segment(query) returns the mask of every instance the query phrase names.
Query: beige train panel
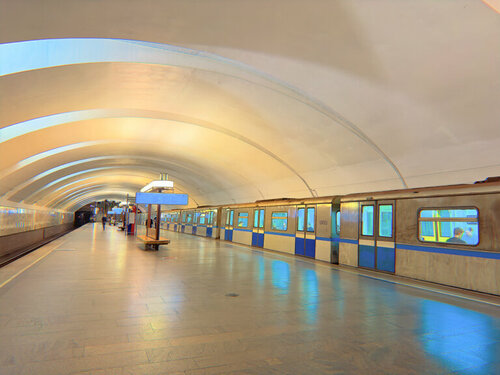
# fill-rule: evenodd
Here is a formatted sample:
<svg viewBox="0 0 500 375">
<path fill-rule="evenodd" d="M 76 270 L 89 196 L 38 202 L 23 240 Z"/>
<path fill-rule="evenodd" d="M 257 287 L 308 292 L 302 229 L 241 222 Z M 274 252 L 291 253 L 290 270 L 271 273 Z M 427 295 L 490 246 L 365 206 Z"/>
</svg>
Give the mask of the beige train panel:
<svg viewBox="0 0 500 375">
<path fill-rule="evenodd" d="M 339 250 L 339 264 L 357 267 L 358 265 L 358 244 L 340 243 Z"/>
<path fill-rule="evenodd" d="M 252 233 L 250 232 L 245 231 L 233 230 L 233 237 L 232 242 L 238 243 L 251 246 L 252 240 Z"/>
<path fill-rule="evenodd" d="M 360 239 L 359 241 L 359 245 L 370 246 L 374 246 L 375 244 L 375 240 L 373 239 Z"/>
<path fill-rule="evenodd" d="M 316 236 L 320 237 L 329 238 L 331 237 L 331 233 L 332 229 L 331 226 L 331 222 L 332 204 L 317 204 L 316 231 Z"/>
<path fill-rule="evenodd" d="M 459 208 L 470 207 L 476 207 L 479 211 L 479 242 L 478 246 L 466 246 L 454 245 L 454 247 L 469 250 L 500 251 L 500 216 L 500 194 L 490 195 L 473 195 L 444 197 L 422 198 L 402 200 L 397 200 L 396 229 L 396 242 L 401 243 L 428 246 L 439 246 L 444 245 L 418 241 L 418 229 L 417 225 L 418 215 L 419 208 L 441 208 L 455 207 Z"/>
<path fill-rule="evenodd" d="M 341 202 L 347 202 L 371 200 L 400 199 L 410 199 L 430 197 L 448 196 L 485 194 L 500 193 L 500 183 L 496 182 L 488 182 L 490 183 L 470 184 L 464 184 L 445 186 L 436 186 L 420 188 L 385 191 L 351 194 L 341 197 Z"/>
<path fill-rule="evenodd" d="M 330 204 L 333 202 L 339 203 L 342 196 L 323 196 L 325 197 L 303 198 L 292 198 L 276 199 L 266 200 L 246 203 L 230 204 L 225 204 L 220 207 L 227 208 L 233 208 L 231 209 L 240 208 L 264 208 L 268 207 L 291 206 L 297 205 L 316 204 Z M 206 206 L 209 207 L 218 207 L 216 206 Z"/>
<path fill-rule="evenodd" d="M 206 237 L 207 229 L 206 227 L 198 226 L 197 229 L 196 235 Z"/>
<path fill-rule="evenodd" d="M 378 240 L 376 242 L 376 246 L 379 247 L 389 248 L 394 249 L 395 247 L 395 242 L 386 241 L 382 241 Z M 360 240 L 359 242 L 360 246 L 362 244 L 361 241 L 363 240 Z"/>
<path fill-rule="evenodd" d="M 224 228 L 220 228 L 220 233 L 219 231 L 220 235 L 220 239 L 223 240 L 224 240 L 225 236 L 225 230 Z"/>
<path fill-rule="evenodd" d="M 295 237 L 283 236 L 279 235 L 267 234 L 266 232 L 264 239 L 264 248 L 277 251 L 291 254 L 295 254 Z"/>
<path fill-rule="evenodd" d="M 212 227 L 212 234 L 211 238 L 215 239 L 219 239 L 220 237 L 220 228 L 216 227 Z"/>
<path fill-rule="evenodd" d="M 234 228 L 251 229 L 252 229 L 253 223 L 253 215 L 252 217 L 253 210 L 249 208 L 239 208 L 234 210 L 234 215 L 233 224 Z M 239 215 L 245 213 L 248 215 L 247 218 L 247 226 L 245 227 L 239 227 L 238 223 Z"/>
<path fill-rule="evenodd" d="M 355 202 L 351 202 L 347 203 L 341 203 L 341 233 L 340 237 L 347 239 L 358 239 L 358 223 L 359 207 L 359 203 Z"/>
<path fill-rule="evenodd" d="M 316 240 L 316 248 L 315 259 L 322 260 L 322 261 L 331 262 L 331 241 Z"/>
<path fill-rule="evenodd" d="M 500 261 L 493 259 L 422 252 L 419 251 L 396 249 L 396 274 L 417 279 L 488 293 L 500 295 Z"/>
<path fill-rule="evenodd" d="M 272 207 L 267 207 L 265 210 L 265 222 L 264 227 L 265 231 L 273 231 L 271 226 L 272 212 L 286 212 L 288 220 L 287 223 L 287 231 L 283 231 L 282 233 L 292 234 L 295 235 L 296 231 L 296 206 L 276 206 Z M 280 237 L 285 237 L 284 235 Z"/>
</svg>

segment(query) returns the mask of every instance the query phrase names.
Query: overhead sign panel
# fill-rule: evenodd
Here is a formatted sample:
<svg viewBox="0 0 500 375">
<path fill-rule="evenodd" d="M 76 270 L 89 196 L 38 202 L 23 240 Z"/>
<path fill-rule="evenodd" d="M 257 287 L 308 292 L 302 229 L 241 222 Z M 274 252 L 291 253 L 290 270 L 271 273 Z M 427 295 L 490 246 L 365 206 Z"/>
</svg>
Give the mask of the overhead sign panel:
<svg viewBox="0 0 500 375">
<path fill-rule="evenodd" d="M 188 194 L 160 193 L 150 193 L 136 192 L 136 204 L 149 204 L 172 205 L 188 205 Z"/>
</svg>

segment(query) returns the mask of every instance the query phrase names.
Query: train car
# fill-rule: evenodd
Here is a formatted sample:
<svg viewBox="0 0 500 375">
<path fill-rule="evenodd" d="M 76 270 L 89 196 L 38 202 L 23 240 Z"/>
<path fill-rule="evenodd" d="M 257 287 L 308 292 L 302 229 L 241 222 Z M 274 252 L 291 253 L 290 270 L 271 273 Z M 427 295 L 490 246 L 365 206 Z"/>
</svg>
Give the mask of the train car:
<svg viewBox="0 0 500 375">
<path fill-rule="evenodd" d="M 341 220 L 339 264 L 363 268 L 473 290 L 495 294 L 500 294 L 500 182 L 489 179 L 482 183 L 347 195 L 341 198 Z"/>
<path fill-rule="evenodd" d="M 204 237 L 214 238 L 218 238 L 218 227 L 217 223 L 218 217 L 218 208 L 214 207 L 200 207 L 195 210 L 195 217 L 194 222 L 195 228 L 193 234 Z"/>
<path fill-rule="evenodd" d="M 325 197 L 323 198 L 299 199 L 285 199 L 258 201 L 250 204 L 229 205 L 221 207 L 221 219 L 220 238 L 228 241 L 312 258 L 334 263 L 338 263 L 338 249 L 340 209 L 340 197 Z"/>
</svg>

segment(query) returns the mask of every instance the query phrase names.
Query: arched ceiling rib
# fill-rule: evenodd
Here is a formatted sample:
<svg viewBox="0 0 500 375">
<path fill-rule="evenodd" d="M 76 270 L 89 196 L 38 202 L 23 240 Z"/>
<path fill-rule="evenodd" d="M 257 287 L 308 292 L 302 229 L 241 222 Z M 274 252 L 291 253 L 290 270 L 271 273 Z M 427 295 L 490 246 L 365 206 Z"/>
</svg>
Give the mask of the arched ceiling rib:
<svg viewBox="0 0 500 375">
<path fill-rule="evenodd" d="M 88 39 L 65 39 L 63 40 L 43 40 L 6 44 L 0 47 L 5 49 L 4 53 L 10 56 L 8 61 L 0 65 L 0 75 L 7 75 L 27 71 L 67 65 L 103 62 L 128 62 L 179 67 L 201 71 L 206 71 L 252 84 L 290 98 L 329 118 L 332 122 L 345 128 L 378 153 L 390 166 L 405 186 L 407 186 L 397 167 L 384 152 L 373 141 L 351 122 L 323 103 L 302 91 L 248 66 L 219 56 L 189 49 L 143 42 L 122 40 Z M 1 135 L 6 141 L 22 134 L 27 131 L 31 131 L 55 124 L 71 121 L 76 118 L 85 119 L 113 116 L 113 109 L 82 111 L 78 113 L 61 113 L 12 125 L 5 129 Z M 289 169 L 301 179 L 313 196 L 313 191 L 306 181 L 288 164 Z M 211 128 L 228 133 L 234 133 L 229 130 L 212 124 Z M 258 142 L 246 139 L 246 143 L 251 143 L 265 152 L 271 152 L 262 149 Z M 32 59 L 26 60 L 26 53 L 34 55 Z M 241 135 L 233 134 L 241 139 Z M 161 114 L 158 118 L 164 118 Z"/>
<path fill-rule="evenodd" d="M 500 40 L 498 15 L 482 3 L 464 0 L 407 2 L 392 0 L 375 3 L 363 1 L 279 1 L 268 3 L 211 1 L 204 4 L 170 0 L 163 2 L 125 2 L 111 0 L 103 4 L 70 0 L 63 3 L 49 0 L 43 2 L 43 11 L 37 12 L 40 2 L 23 0 L 5 3 L 0 19 L 0 92 L 10 93 L 0 97 L 0 197 L 61 207 L 74 207 L 77 197 L 80 204 L 99 196 L 99 189 L 111 192 L 127 182 L 125 176 L 136 170 L 169 172 L 182 188 L 203 204 L 246 201 L 281 196 L 319 195 L 471 181 L 500 173 L 499 155 L 500 141 L 498 94 L 500 90 Z M 79 177 L 95 173 L 95 178 L 82 181 Z M 45 12 L 57 5 L 58 12 Z"/>
</svg>

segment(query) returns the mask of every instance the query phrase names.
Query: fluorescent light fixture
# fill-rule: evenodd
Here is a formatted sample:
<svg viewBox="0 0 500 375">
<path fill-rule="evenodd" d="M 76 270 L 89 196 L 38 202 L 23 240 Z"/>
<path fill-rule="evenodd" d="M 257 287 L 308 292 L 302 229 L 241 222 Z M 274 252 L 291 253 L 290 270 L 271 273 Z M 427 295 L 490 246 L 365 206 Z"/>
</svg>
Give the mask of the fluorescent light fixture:
<svg viewBox="0 0 500 375">
<path fill-rule="evenodd" d="M 157 180 L 159 181 L 153 181 L 141 189 L 141 192 L 146 192 L 153 189 L 158 188 L 168 189 L 169 188 L 173 188 L 173 181 L 161 180 Z"/>
</svg>

